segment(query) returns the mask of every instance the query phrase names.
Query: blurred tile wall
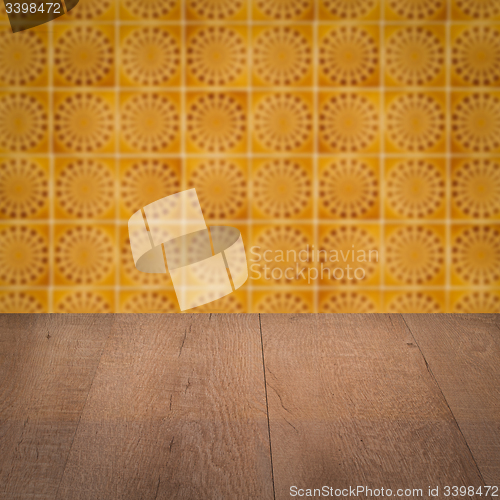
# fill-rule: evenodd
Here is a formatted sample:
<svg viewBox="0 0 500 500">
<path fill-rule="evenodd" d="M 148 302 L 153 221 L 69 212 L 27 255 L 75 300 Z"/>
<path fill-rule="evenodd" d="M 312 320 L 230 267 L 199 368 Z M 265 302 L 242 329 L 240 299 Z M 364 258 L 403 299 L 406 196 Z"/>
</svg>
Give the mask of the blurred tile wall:
<svg viewBox="0 0 500 500">
<path fill-rule="evenodd" d="M 153 200 L 195 186 L 208 224 L 231 224 L 242 231 L 252 271 L 248 283 L 240 290 L 199 310 L 226 312 L 500 312 L 500 1 L 491 0 L 184 0 L 82 0 L 72 12 L 48 25 L 13 35 L 2 4 L 0 17 L 0 312 L 175 312 L 179 308 L 168 276 L 138 273 L 131 259 L 126 223 L 131 214 Z M 314 273 L 287 278 L 282 272 L 288 265 L 275 256 L 280 252 L 305 250 L 310 257 L 306 270 L 321 267 L 313 252 L 377 251 L 377 260 L 353 264 L 363 279 L 327 275 L 313 280 Z M 263 273 L 264 251 L 273 256 L 267 280 Z"/>
</svg>

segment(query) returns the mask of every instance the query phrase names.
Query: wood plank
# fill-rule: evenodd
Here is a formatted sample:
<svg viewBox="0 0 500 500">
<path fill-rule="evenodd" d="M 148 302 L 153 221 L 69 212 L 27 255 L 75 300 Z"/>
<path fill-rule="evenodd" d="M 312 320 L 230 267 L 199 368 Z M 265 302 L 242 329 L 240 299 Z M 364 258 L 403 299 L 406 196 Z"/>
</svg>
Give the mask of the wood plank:
<svg viewBox="0 0 500 500">
<path fill-rule="evenodd" d="M 261 345 L 258 315 L 120 315 L 117 320 L 119 325 L 104 354 L 83 415 L 64 475 L 58 498 L 71 500 L 82 499 L 102 500 L 121 499 L 221 499 L 272 498 L 272 480 Z"/>
<path fill-rule="evenodd" d="M 424 355 L 452 411 L 476 461 L 486 484 L 500 485 L 500 336 L 499 315 L 405 315 L 404 318 Z"/>
<path fill-rule="evenodd" d="M 290 498 L 290 486 L 305 488 L 364 486 L 372 488 L 422 488 L 426 497 L 428 486 L 458 485 L 479 486 L 482 482 L 471 454 L 438 387 L 428 371 L 424 360 L 400 315 L 261 315 L 265 362 L 276 498 Z"/>
<path fill-rule="evenodd" d="M 90 315 L 65 316 L 33 315 L 2 315 L 0 327 L 0 498 L 11 499 L 31 499 L 54 498 L 61 480 L 68 455 L 89 390 L 113 321 L 113 316 L 97 317 Z"/>
</svg>

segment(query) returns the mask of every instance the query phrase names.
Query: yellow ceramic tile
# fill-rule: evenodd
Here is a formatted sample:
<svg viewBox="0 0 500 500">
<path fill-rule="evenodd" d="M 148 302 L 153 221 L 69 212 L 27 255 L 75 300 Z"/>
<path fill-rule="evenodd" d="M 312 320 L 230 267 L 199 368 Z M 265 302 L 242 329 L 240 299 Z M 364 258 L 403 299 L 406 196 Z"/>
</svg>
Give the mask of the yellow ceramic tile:
<svg viewBox="0 0 500 500">
<path fill-rule="evenodd" d="M 269 292 L 259 291 L 253 293 L 252 298 L 252 313 L 289 313 L 293 314 L 300 313 L 310 313 L 314 312 L 314 297 L 312 292 L 297 291 L 291 288 L 289 291 L 287 288 Z"/>
<path fill-rule="evenodd" d="M 445 265 L 446 253 L 445 244 L 446 240 L 445 233 L 445 226 L 436 224 L 431 225 L 417 224 L 387 225 L 385 229 L 385 281 L 386 285 L 413 286 L 445 285 Z"/>
<path fill-rule="evenodd" d="M 123 92 L 120 96 L 120 148 L 123 153 L 175 153 L 180 152 L 180 93 L 154 92 Z"/>
<path fill-rule="evenodd" d="M 32 224 L 28 225 L 14 224 L 7 225 L 1 224 L 0 229 L 0 286 L 8 287 L 15 286 L 41 286 L 48 285 L 49 259 L 49 226 L 44 224 Z"/>
<path fill-rule="evenodd" d="M 500 158 L 457 158 L 452 160 L 451 196 L 452 218 L 465 219 L 500 219 Z"/>
<path fill-rule="evenodd" d="M 233 21 L 241 21 L 246 19 L 248 14 L 247 9 L 247 0 L 228 0 L 221 2 L 213 2 L 209 0 L 189 0 L 185 2 L 186 16 L 188 20 L 204 21 L 209 22 L 214 21 L 218 21 L 222 23 Z"/>
<path fill-rule="evenodd" d="M 80 1 L 76 7 L 71 10 L 64 16 L 56 20 L 56 23 L 60 19 L 66 22 L 77 21 L 112 21 L 117 18 L 115 7 L 116 2 L 112 0 L 87 0 L 85 1 Z"/>
<path fill-rule="evenodd" d="M 0 158 L 0 219 L 47 219 L 49 212 L 49 174 L 49 162 L 47 158 L 40 158 L 17 156 Z"/>
<path fill-rule="evenodd" d="M 318 194 L 319 216 L 323 219 L 373 219 L 379 217 L 379 194 L 380 190 L 379 171 L 379 160 L 375 158 L 364 157 L 346 158 L 333 157 L 322 157 L 319 162 L 318 187 Z"/>
<path fill-rule="evenodd" d="M 385 70 L 385 85 L 392 87 L 398 86 L 409 87 L 417 86 L 422 87 L 444 87 L 446 83 L 446 31 L 444 25 L 394 25 L 386 26 L 384 33 Z"/>
<path fill-rule="evenodd" d="M 186 148 L 188 153 L 211 153 L 225 154 L 246 152 L 247 138 L 247 94 L 240 92 L 189 92 L 186 97 Z"/>
<path fill-rule="evenodd" d="M 189 159 L 186 163 L 186 175 L 187 189 L 195 189 L 199 199 L 205 219 L 210 220 L 233 219 L 243 219 L 248 217 L 248 187 L 247 164 L 246 160 L 238 158 L 208 158 L 206 159 Z"/>
<path fill-rule="evenodd" d="M 182 43 L 181 28 L 177 26 L 164 26 L 136 24 L 120 27 L 120 54 L 119 58 L 120 74 L 120 84 L 125 87 L 140 87 L 144 86 L 165 87 L 180 86 L 182 73 L 181 61 L 182 57 Z"/>
<path fill-rule="evenodd" d="M 296 0 L 292 2 L 282 2 L 274 0 L 252 0 L 252 19 L 260 21 L 277 21 L 312 20 L 314 17 L 314 0 Z"/>
<path fill-rule="evenodd" d="M 444 152 L 446 148 L 446 97 L 444 92 L 387 92 L 385 102 L 385 144 L 386 152 L 393 153 L 423 153 Z"/>
<path fill-rule="evenodd" d="M 187 313 L 230 313 L 232 314 L 249 312 L 247 306 L 247 292 L 242 290 L 237 290 L 232 293 L 222 298 L 204 305 L 185 311 Z M 210 296 L 207 292 L 207 300 L 210 300 Z"/>
<path fill-rule="evenodd" d="M 432 21 L 444 21 L 447 16 L 447 0 L 427 0 L 424 2 L 410 2 L 406 0 L 387 0 L 385 3 L 385 20 L 392 20 L 419 21 L 433 20 Z"/>
<path fill-rule="evenodd" d="M 29 87 L 33 86 L 40 87 L 47 86 L 48 82 L 48 36 L 46 32 L 39 27 L 18 33 L 14 36 L 9 25 L 0 26 L 0 59 L 2 63 L 0 66 L 0 86 L 18 86 Z"/>
<path fill-rule="evenodd" d="M 188 26 L 186 32 L 186 69 L 186 86 L 191 87 L 245 87 L 248 82 L 247 72 L 248 64 L 248 43 L 247 27 L 235 25 L 219 25 L 215 26 L 202 24 Z"/>
<path fill-rule="evenodd" d="M 49 97 L 48 92 L 0 92 L 0 129 L 2 133 L 0 137 L 0 153 L 13 153 L 17 154 L 30 153 L 45 153 L 48 149 L 48 133 Z"/>
<path fill-rule="evenodd" d="M 288 25 L 274 25 L 254 26 L 252 30 L 252 43 L 251 47 L 253 75 L 252 82 L 255 87 L 287 87 L 312 86 L 313 80 L 313 32 L 310 26 Z"/>
<path fill-rule="evenodd" d="M 114 219 L 116 201 L 115 194 L 116 189 L 115 168 L 112 160 L 101 158 L 56 158 L 54 169 L 54 211 L 56 219 Z"/>
<path fill-rule="evenodd" d="M 480 25 L 474 24 L 451 25 L 451 39 L 451 84 L 457 86 L 498 86 L 500 79 L 500 67 L 498 63 L 498 58 L 500 54 L 500 24 L 485 23 Z"/>
<path fill-rule="evenodd" d="M 319 268 L 321 284 L 327 286 L 371 286 L 379 284 L 381 261 L 380 231 L 378 225 L 356 224 L 322 224 L 319 228 L 318 253 L 317 251 L 314 260 L 319 261 Z"/>
<path fill-rule="evenodd" d="M 56 285 L 77 286 L 86 286 L 91 288 L 97 285 L 112 285 L 114 281 L 115 257 L 115 225 L 79 224 L 56 225 L 54 232 L 54 279 Z"/>
<path fill-rule="evenodd" d="M 64 290 L 58 290 L 54 292 L 54 312 L 59 313 L 68 313 L 72 314 L 79 313 L 111 313 L 115 312 L 114 307 L 114 295 L 113 291 L 107 290 L 73 289 L 66 289 Z"/>
<path fill-rule="evenodd" d="M 457 313 L 483 313 L 496 314 L 500 313 L 500 292 L 493 290 L 475 290 L 465 291 L 452 291 L 450 295 L 451 301 L 451 308 L 450 312 Z"/>
<path fill-rule="evenodd" d="M 451 96 L 451 120 L 452 152 L 461 153 L 494 153 L 500 151 L 500 122 L 498 118 L 500 111 L 500 92 L 453 92 Z"/>
<path fill-rule="evenodd" d="M 333 0 L 317 0 L 318 4 L 319 18 L 323 20 L 329 20 L 331 19 L 340 21 L 345 20 L 350 20 L 354 21 L 361 20 L 378 20 L 380 16 L 380 0 L 364 0 L 356 2 Z"/>
<path fill-rule="evenodd" d="M 370 153 L 377 152 L 379 147 L 380 127 L 380 113 L 379 94 L 375 92 L 341 92 L 329 93 L 325 92 L 319 94 L 318 111 L 318 131 L 319 151 L 323 153 Z"/>
<path fill-rule="evenodd" d="M 58 153 L 108 153 L 114 151 L 115 137 L 115 95 L 111 92 L 86 92 L 54 92 L 54 151 Z"/>
<path fill-rule="evenodd" d="M 382 312 L 379 303 L 379 292 L 375 292 L 359 290 L 345 290 L 336 292 L 326 291 L 321 291 L 319 295 L 319 313 L 372 313 Z"/>
<path fill-rule="evenodd" d="M 163 21 L 180 20 L 181 16 L 181 0 L 163 0 L 156 2 L 148 2 L 133 0 L 120 0 L 120 19 L 127 21 L 140 20 L 148 21 L 152 20 L 157 21 Z"/>
<path fill-rule="evenodd" d="M 72 23 L 63 25 L 55 25 L 53 36 L 54 65 L 53 80 L 55 86 L 75 87 L 89 86 L 110 87 L 115 85 L 115 59 L 116 55 L 114 27 L 109 25 L 83 25 Z"/>
<path fill-rule="evenodd" d="M 385 216 L 389 219 L 444 219 L 446 215 L 446 159 L 429 157 L 421 158 L 408 158 L 400 157 L 386 159 L 384 176 L 385 184 Z"/>
<path fill-rule="evenodd" d="M 472 0 L 451 0 L 451 18 L 455 20 L 466 20 L 487 22 L 491 20 L 496 20 L 500 19 L 500 9 L 498 3 L 495 1 L 483 2 L 479 2 Z"/>
<path fill-rule="evenodd" d="M 127 220 L 138 210 L 157 200 L 181 191 L 182 167 L 180 159 L 176 158 L 142 158 L 138 157 L 133 159 L 120 159 L 119 193 L 120 205 L 120 218 Z"/>
<path fill-rule="evenodd" d="M 444 291 L 440 291 L 420 289 L 412 290 L 390 291 L 384 292 L 384 312 L 391 313 L 441 313 L 446 312 L 446 299 Z"/>
<path fill-rule="evenodd" d="M 312 152 L 314 135 L 312 130 L 313 122 L 313 99 L 311 93 L 301 92 L 290 92 L 258 93 L 253 93 L 252 116 L 253 127 L 252 131 L 253 141 L 253 153 L 305 153 Z"/>
<path fill-rule="evenodd" d="M 14 291 L 0 292 L 0 313 L 26 313 L 33 314 L 48 313 L 48 295 L 47 291 L 33 290 L 24 290 L 22 291 Z"/>
<path fill-rule="evenodd" d="M 498 286 L 500 282 L 500 224 L 453 225 L 451 233 L 451 281 L 453 285 L 464 286 L 480 286 L 487 287 Z"/>
<path fill-rule="evenodd" d="M 252 200 L 252 217 L 256 219 L 310 219 L 313 212 L 313 162 L 308 158 L 268 158 L 254 159 L 252 163 L 252 178 L 250 196 Z"/>
<path fill-rule="evenodd" d="M 370 25 L 345 25 L 330 24 L 318 26 L 318 81 L 320 86 L 329 87 L 373 87 L 378 85 L 380 80 L 379 66 L 379 41 L 380 37 L 378 26 Z"/>
<path fill-rule="evenodd" d="M 121 313 L 175 313 L 180 312 L 175 293 L 171 291 L 155 290 L 144 290 L 140 291 L 133 291 L 121 292 L 119 299 Z"/>
</svg>

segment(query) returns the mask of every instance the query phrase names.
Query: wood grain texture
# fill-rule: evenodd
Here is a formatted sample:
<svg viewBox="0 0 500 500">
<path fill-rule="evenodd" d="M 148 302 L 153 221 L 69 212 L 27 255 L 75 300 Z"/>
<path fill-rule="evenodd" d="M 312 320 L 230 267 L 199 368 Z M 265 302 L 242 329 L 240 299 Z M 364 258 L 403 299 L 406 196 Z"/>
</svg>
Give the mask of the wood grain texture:
<svg viewBox="0 0 500 500">
<path fill-rule="evenodd" d="M 272 499 L 272 480 L 261 344 L 258 315 L 122 315 L 117 318 L 117 325 L 102 359 L 85 408 L 63 478 L 58 498 L 71 500 L 80 499 L 104 500 L 119 499 Z"/>
<path fill-rule="evenodd" d="M 303 488 L 320 488 L 325 485 L 338 488 L 360 485 L 390 488 L 425 488 L 429 485 L 481 485 L 482 481 L 467 445 L 439 389 L 427 368 L 424 359 L 400 315 L 261 315 L 264 350 L 276 498 L 290 498 L 289 488 L 293 485 Z"/>
<path fill-rule="evenodd" d="M 444 395 L 472 452 L 486 484 L 500 485 L 500 315 L 419 315 L 405 314 L 404 318 L 424 355 L 434 376 Z"/>
<path fill-rule="evenodd" d="M 57 316 L 27 315 L 2 315 L 0 324 L 0 499 L 54 499 L 63 474 L 67 458 L 89 390 L 114 318 L 110 316 L 100 317 L 98 322 L 94 316 L 80 315 Z"/>
</svg>

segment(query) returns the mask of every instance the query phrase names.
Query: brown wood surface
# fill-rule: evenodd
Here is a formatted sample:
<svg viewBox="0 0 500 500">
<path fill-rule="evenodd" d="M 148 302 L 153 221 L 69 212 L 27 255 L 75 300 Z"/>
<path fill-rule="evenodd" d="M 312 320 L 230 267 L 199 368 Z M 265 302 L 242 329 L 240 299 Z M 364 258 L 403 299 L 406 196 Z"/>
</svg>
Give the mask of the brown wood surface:
<svg viewBox="0 0 500 500">
<path fill-rule="evenodd" d="M 126 499 L 290 499 L 290 485 L 306 488 L 365 486 L 373 488 L 422 488 L 426 499 L 428 486 L 499 484 L 499 392 L 500 316 L 479 315 L 157 315 L 0 315 L 0 499 Z"/>
<path fill-rule="evenodd" d="M 290 498 L 290 487 L 320 488 L 325 485 L 335 488 L 364 485 L 374 488 L 423 488 L 426 495 L 428 486 L 452 484 L 480 486 L 482 482 L 470 451 L 437 385 L 428 372 L 425 362 L 400 315 L 263 315 L 261 319 L 268 391 L 272 452 L 276 498 Z"/>
<path fill-rule="evenodd" d="M 429 365 L 431 371 L 442 391 L 474 456 L 485 482 L 491 485 L 500 485 L 500 315 L 442 315 L 434 316 L 411 314 L 405 314 L 404 318 Z"/>
<path fill-rule="evenodd" d="M 0 499 L 54 499 L 59 486 L 82 411 L 114 318 L 110 316 L 97 317 L 88 315 L 66 316 L 2 315 L 0 323 Z"/>
<path fill-rule="evenodd" d="M 259 320 L 258 315 L 154 315 L 140 316 L 124 315 L 119 318 L 108 348 L 103 357 L 84 411 L 62 482 L 58 498 L 72 500 L 77 499 L 108 500 L 113 498 L 128 499 L 272 499 L 271 466 Z"/>
</svg>

